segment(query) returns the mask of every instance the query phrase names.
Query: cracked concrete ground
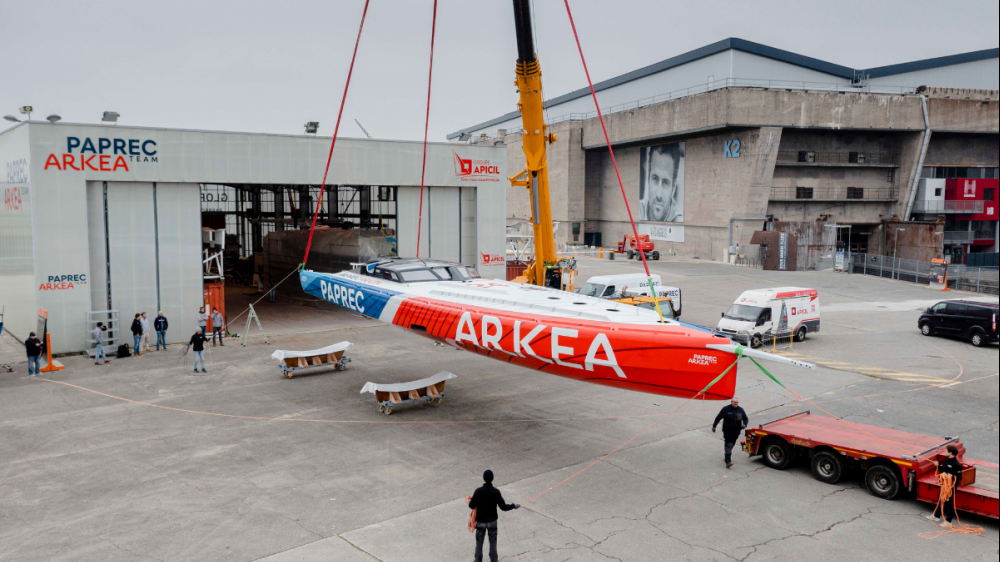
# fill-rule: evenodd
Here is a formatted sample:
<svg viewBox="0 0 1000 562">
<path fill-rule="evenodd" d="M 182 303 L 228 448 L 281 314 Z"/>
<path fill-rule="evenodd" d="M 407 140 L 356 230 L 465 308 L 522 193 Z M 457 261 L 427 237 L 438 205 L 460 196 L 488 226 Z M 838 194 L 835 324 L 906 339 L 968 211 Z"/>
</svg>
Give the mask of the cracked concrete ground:
<svg viewBox="0 0 1000 562">
<path fill-rule="evenodd" d="M 414 336 L 346 314 L 280 303 L 261 308 L 274 343 L 209 349 L 209 375 L 195 376 L 178 348 L 97 368 L 76 357 L 54 379 L 113 396 L 169 408 L 266 419 L 223 417 L 149 407 L 47 382 L 25 380 L 23 363 L 15 374 L 0 374 L 0 562 L 110 561 L 431 562 L 472 559 L 465 498 L 479 485 L 482 470 L 493 468 L 507 500 L 520 503 L 549 489 L 638 434 L 679 405 L 681 401 L 574 383 L 434 346 Z M 834 487 L 815 482 L 805 466 L 779 473 L 741 455 L 732 471 L 721 466 L 722 444 L 709 427 L 721 404 L 695 402 L 599 465 L 520 510 L 501 517 L 501 559 L 511 562 L 901 560 L 997 560 L 999 536 L 996 522 L 966 517 L 986 530 L 982 537 L 948 536 L 929 543 L 916 535 L 935 529 L 922 517 L 928 509 L 908 499 L 888 503 L 868 495 L 855 474 Z M 959 435 L 976 458 L 997 463 L 998 385 L 997 372 L 998 348 L 975 349 L 960 341 L 921 338 L 914 327 L 920 311 L 888 311 L 881 304 L 935 299 L 940 294 L 892 281 L 814 273 L 780 274 L 679 260 L 652 264 L 668 283 L 684 288 L 684 320 L 711 326 L 743 289 L 795 284 L 819 289 L 824 303 L 854 310 L 823 315 L 823 331 L 795 350 L 818 358 L 939 378 L 965 383 L 947 388 L 873 378 L 844 369 L 810 372 L 778 367 L 772 372 L 783 381 L 846 419 L 934 435 Z M 376 413 L 372 398 L 357 395 L 365 381 L 399 382 L 443 371 L 459 374 L 440 409 L 404 409 L 389 419 Z M 282 379 L 269 355 L 276 348 L 310 349 L 345 339 L 357 345 L 350 371 Z M 740 371 L 739 394 L 755 423 L 781 418 L 796 411 L 787 394 L 745 364 Z M 581 276 L 636 269 L 636 264 L 583 262 Z M 463 422 L 447 424 L 379 423 L 384 422 Z"/>
</svg>

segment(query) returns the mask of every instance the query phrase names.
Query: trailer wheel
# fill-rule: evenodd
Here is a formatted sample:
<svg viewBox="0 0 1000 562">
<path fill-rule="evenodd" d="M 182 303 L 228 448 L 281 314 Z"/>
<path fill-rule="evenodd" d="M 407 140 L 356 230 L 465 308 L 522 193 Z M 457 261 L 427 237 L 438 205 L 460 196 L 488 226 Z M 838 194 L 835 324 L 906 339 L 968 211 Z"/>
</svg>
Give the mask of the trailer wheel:
<svg viewBox="0 0 1000 562">
<path fill-rule="evenodd" d="M 875 496 L 887 500 L 893 500 L 899 495 L 901 488 L 901 484 L 900 477 L 896 471 L 889 467 L 882 465 L 878 465 L 869 469 L 866 475 L 865 480 L 867 486 L 870 493 Z"/>
<path fill-rule="evenodd" d="M 834 453 L 827 451 L 823 451 L 816 454 L 813 458 L 811 463 L 812 471 L 816 480 L 824 483 L 833 485 L 838 483 L 841 479 L 843 475 L 843 464 L 839 456 Z"/>
<path fill-rule="evenodd" d="M 791 449 L 786 442 L 780 439 L 771 439 L 764 443 L 762 455 L 766 465 L 773 469 L 782 471 L 788 468 L 791 464 L 793 458 Z"/>
</svg>

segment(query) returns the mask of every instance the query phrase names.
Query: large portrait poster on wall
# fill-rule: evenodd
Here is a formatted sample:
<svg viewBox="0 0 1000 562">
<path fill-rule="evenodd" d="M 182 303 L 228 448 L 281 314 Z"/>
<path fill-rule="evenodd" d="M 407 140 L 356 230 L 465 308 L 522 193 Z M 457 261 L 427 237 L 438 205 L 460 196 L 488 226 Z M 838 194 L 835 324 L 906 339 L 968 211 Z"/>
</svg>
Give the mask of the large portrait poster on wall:
<svg viewBox="0 0 1000 562">
<path fill-rule="evenodd" d="M 685 142 L 669 144 L 642 148 L 640 161 L 641 165 L 640 186 L 640 221 L 651 222 L 663 222 L 684 223 Z"/>
</svg>

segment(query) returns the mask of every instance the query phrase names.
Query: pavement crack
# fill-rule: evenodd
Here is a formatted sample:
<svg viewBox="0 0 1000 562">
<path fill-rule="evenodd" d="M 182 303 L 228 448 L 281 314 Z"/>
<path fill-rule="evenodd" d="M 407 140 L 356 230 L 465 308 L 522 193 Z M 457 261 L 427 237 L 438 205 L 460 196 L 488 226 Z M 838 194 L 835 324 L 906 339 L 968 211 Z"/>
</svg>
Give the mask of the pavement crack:
<svg viewBox="0 0 1000 562">
<path fill-rule="evenodd" d="M 116 543 L 112 540 L 98 535 L 96 538 L 101 541 L 106 542 L 112 546 L 117 550 L 136 556 L 138 556 L 159 562 L 166 562 L 163 560 L 147 554 L 138 553 L 122 547 Z"/>
</svg>

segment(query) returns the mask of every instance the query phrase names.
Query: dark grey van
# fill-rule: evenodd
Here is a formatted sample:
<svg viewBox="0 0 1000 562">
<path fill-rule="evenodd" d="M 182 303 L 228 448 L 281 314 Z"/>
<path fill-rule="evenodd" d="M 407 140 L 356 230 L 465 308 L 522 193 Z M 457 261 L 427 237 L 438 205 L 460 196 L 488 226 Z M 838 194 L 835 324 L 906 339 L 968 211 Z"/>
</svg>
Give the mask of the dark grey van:
<svg viewBox="0 0 1000 562">
<path fill-rule="evenodd" d="M 917 325 L 924 336 L 942 335 L 969 340 L 974 346 L 979 347 L 1000 341 L 1000 335 L 997 330 L 998 304 L 963 301 L 945 301 L 937 304 L 926 311 L 921 317 Z"/>
</svg>

